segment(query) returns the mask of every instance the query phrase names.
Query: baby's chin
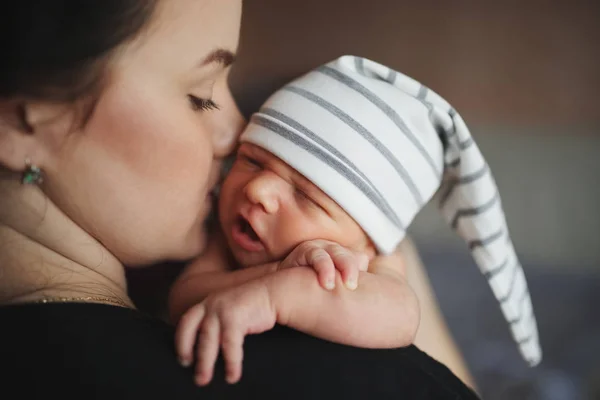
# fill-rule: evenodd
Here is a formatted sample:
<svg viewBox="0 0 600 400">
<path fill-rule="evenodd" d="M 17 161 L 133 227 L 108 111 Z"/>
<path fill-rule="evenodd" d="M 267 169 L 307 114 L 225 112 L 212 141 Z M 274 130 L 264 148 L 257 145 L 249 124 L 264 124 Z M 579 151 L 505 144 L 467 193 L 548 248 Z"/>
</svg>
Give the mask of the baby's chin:
<svg viewBox="0 0 600 400">
<path fill-rule="evenodd" d="M 256 252 L 249 252 L 232 250 L 232 254 L 234 258 L 237 263 L 238 268 L 246 268 L 263 265 L 276 261 L 271 257 L 264 251 Z"/>
</svg>

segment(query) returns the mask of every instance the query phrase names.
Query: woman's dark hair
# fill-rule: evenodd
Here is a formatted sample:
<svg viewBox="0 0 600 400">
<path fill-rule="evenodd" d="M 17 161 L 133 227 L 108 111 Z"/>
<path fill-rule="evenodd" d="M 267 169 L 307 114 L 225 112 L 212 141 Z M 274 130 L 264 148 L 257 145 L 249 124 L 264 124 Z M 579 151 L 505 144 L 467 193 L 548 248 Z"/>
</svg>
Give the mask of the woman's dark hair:
<svg viewBox="0 0 600 400">
<path fill-rule="evenodd" d="M 72 101 L 100 89 L 109 56 L 118 46 L 136 37 L 146 26 L 156 6 L 157 0 L 16 0 L 7 2 L 0 9 L 0 99 L 23 98 L 62 101 Z"/>
</svg>

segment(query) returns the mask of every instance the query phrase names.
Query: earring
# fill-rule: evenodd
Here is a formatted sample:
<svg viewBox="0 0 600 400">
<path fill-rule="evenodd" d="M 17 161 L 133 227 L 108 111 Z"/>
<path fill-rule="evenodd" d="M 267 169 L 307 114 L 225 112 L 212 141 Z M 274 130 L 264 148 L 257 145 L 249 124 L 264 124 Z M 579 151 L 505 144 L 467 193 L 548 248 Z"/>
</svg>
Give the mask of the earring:
<svg viewBox="0 0 600 400">
<path fill-rule="evenodd" d="M 43 182 L 43 177 L 41 169 L 35 165 L 31 163 L 30 159 L 28 157 L 25 161 L 26 167 L 22 175 L 21 182 L 23 184 L 31 184 L 38 185 Z"/>
</svg>

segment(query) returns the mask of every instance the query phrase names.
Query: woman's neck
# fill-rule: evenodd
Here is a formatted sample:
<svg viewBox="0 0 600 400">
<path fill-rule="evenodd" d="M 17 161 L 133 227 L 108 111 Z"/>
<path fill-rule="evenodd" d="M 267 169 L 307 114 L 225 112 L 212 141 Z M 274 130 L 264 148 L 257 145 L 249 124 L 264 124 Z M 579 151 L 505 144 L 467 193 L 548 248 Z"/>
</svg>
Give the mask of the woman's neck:
<svg viewBox="0 0 600 400">
<path fill-rule="evenodd" d="M 74 223 L 51 202 L 38 187 L 30 185 L 21 185 L 17 181 L 0 179 L 0 304 L 37 301 L 43 299 L 66 298 L 82 298 L 89 297 L 123 301 L 127 304 L 132 304 L 127 295 L 127 288 L 124 269 L 121 263 L 90 235 Z"/>
</svg>

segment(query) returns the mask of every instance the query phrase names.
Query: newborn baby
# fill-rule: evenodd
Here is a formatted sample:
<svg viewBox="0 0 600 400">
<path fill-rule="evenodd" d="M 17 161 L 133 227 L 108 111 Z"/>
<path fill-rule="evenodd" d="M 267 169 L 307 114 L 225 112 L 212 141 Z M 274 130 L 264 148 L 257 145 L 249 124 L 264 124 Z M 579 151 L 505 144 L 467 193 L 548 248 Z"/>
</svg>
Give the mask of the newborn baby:
<svg viewBox="0 0 600 400">
<path fill-rule="evenodd" d="M 178 323 L 176 342 L 181 364 L 188 366 L 196 359 L 196 382 L 202 385 L 210 382 L 220 348 L 223 352 L 228 382 L 240 379 L 244 336 L 269 330 L 276 322 L 324 339 L 355 346 L 381 348 L 411 345 L 419 324 L 419 309 L 415 294 L 408 285 L 403 263 L 388 257 L 404 237 L 410 222 L 437 191 L 442 212 L 453 229 L 468 242 L 472 255 L 489 282 L 525 358 L 534 366 L 541 358 L 535 319 L 524 274 L 511 243 L 495 183 L 463 120 L 445 100 L 416 81 L 373 61 L 346 55 L 299 78 L 277 91 L 252 118 L 242 137 L 236 159 L 223 184 L 219 200 L 219 219 L 222 235 L 214 238 L 205 254 L 186 269 L 172 288 L 170 300 L 171 317 Z"/>
</svg>

